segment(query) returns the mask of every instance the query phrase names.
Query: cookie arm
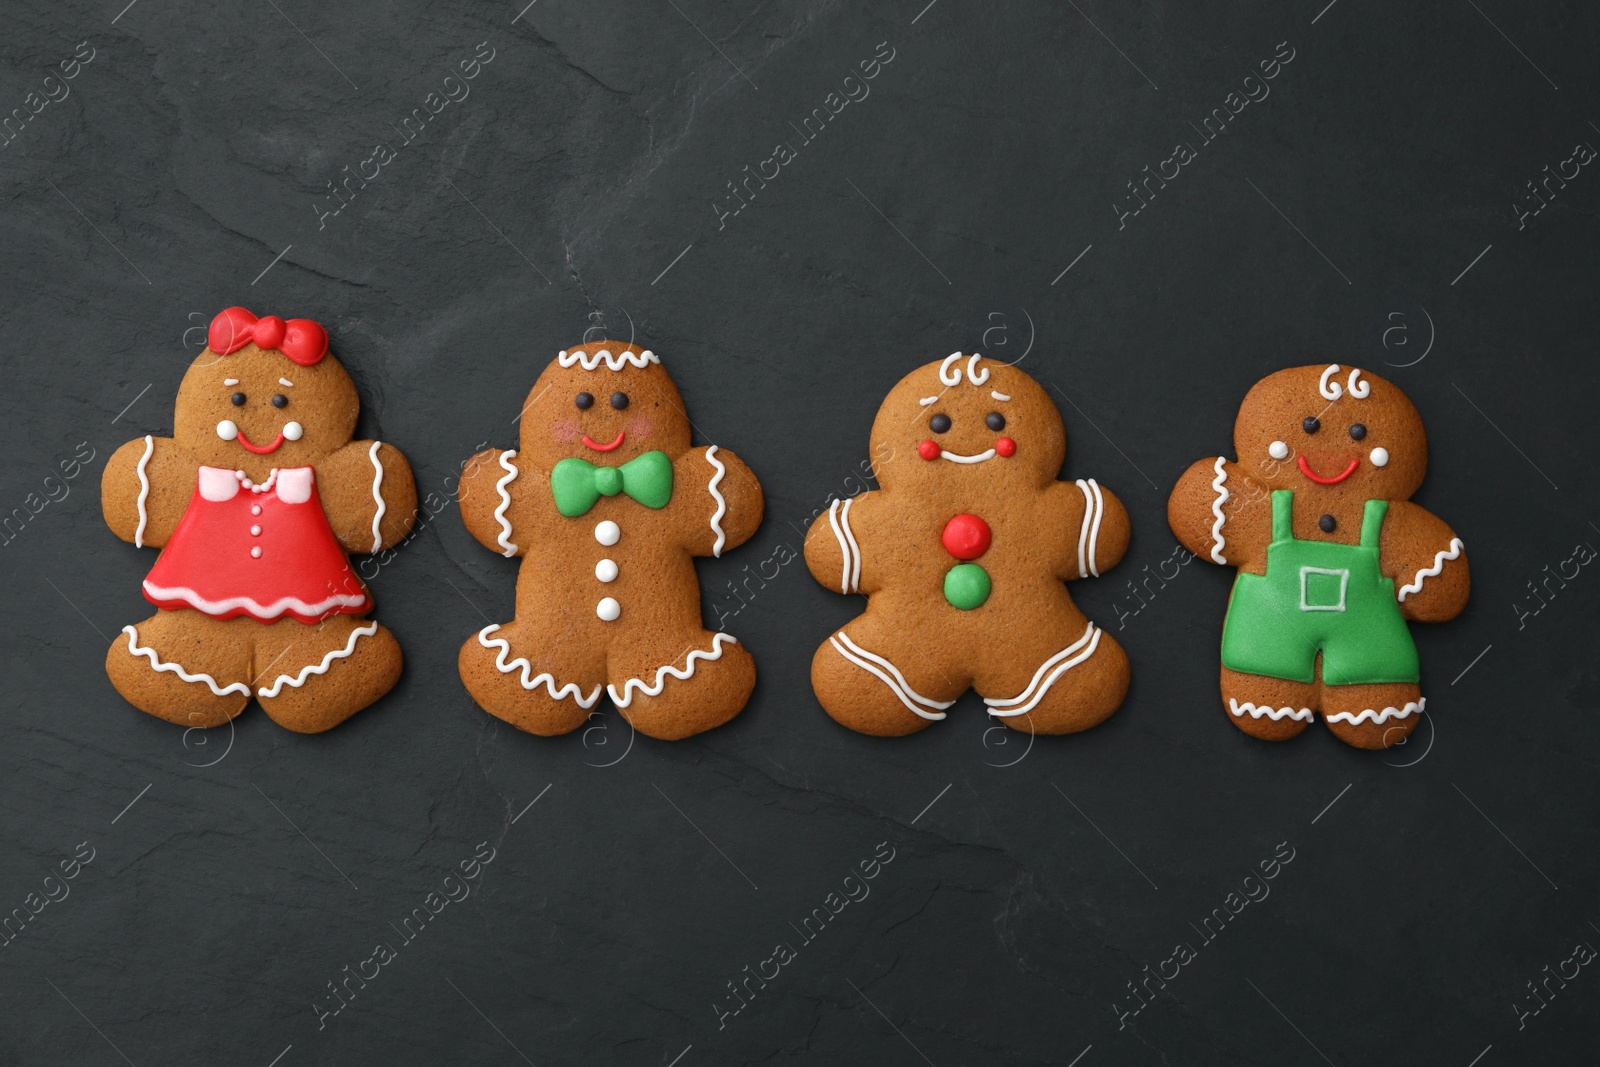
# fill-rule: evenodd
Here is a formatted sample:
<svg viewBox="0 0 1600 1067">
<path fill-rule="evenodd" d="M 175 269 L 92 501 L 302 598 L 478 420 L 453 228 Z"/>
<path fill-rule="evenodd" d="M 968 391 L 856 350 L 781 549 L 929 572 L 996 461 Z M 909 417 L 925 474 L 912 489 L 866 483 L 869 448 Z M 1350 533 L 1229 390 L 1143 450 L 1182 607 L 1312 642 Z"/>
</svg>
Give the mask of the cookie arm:
<svg viewBox="0 0 1600 1067">
<path fill-rule="evenodd" d="M 863 561 L 860 535 L 865 524 L 882 507 L 882 490 L 871 490 L 843 499 L 836 499 L 812 521 L 807 531 L 804 547 L 805 560 L 812 575 L 820 584 L 836 592 L 847 593 L 869 592 L 862 581 Z"/>
<path fill-rule="evenodd" d="M 1405 501 L 1390 503 L 1380 535 L 1380 568 L 1385 575 L 1394 579 L 1402 615 L 1411 621 L 1436 622 L 1453 619 L 1466 607 L 1470 586 L 1470 569 L 1462 541 L 1445 522 L 1418 505 Z"/>
<path fill-rule="evenodd" d="M 1125 507 L 1117 497 L 1094 479 L 1079 479 L 1074 482 L 1056 482 L 1047 488 L 1044 499 L 1048 509 L 1041 527 L 1046 530 L 1064 530 L 1067 543 L 1064 565 L 1059 567 L 1057 577 L 1066 580 L 1097 576 L 1115 566 L 1125 555 L 1131 535 L 1131 524 Z"/>
<path fill-rule="evenodd" d="M 488 449 L 474 455 L 465 463 L 460 478 L 459 500 L 463 522 L 471 535 L 486 548 L 508 558 L 525 555 L 534 536 L 534 493 L 540 489 L 548 496 L 548 474 L 515 451 Z"/>
<path fill-rule="evenodd" d="M 1248 475 L 1242 466 L 1219 457 L 1210 457 L 1196 462 L 1180 478 L 1168 500 L 1168 524 L 1182 546 L 1204 561 L 1239 567 L 1258 572 L 1264 569 L 1266 547 L 1271 538 L 1271 504 L 1268 490 Z"/>
<path fill-rule="evenodd" d="M 173 439 L 150 435 L 127 442 L 116 450 L 107 462 L 102 475 L 102 510 L 107 524 L 116 536 L 139 547 L 163 547 L 180 520 L 194 491 L 198 465 Z"/>
<path fill-rule="evenodd" d="M 411 530 L 418 515 L 416 488 L 412 472 L 403 454 L 392 446 L 378 441 L 352 440 L 317 465 L 317 491 L 334 534 L 347 553 L 375 553 L 399 543 Z"/>
<path fill-rule="evenodd" d="M 699 517 L 693 521 L 687 547 L 693 554 L 716 556 L 745 542 L 754 534 L 764 516 L 764 496 L 757 478 L 744 462 L 733 453 L 714 445 L 694 448 L 676 460 L 674 474 L 674 503 L 681 499 L 688 512 Z"/>
</svg>

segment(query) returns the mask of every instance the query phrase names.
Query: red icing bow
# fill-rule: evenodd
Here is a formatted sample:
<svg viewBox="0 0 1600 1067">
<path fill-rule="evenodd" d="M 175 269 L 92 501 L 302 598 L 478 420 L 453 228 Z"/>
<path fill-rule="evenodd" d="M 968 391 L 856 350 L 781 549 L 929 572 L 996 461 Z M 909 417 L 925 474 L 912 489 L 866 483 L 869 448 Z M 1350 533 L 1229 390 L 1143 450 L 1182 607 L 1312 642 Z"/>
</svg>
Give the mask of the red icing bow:
<svg viewBox="0 0 1600 1067">
<path fill-rule="evenodd" d="M 246 308 L 235 306 L 223 310 L 211 322 L 208 333 L 208 346 L 219 355 L 230 354 L 253 342 L 261 349 L 276 349 L 299 366 L 315 365 L 327 354 L 329 343 L 327 331 L 317 322 L 307 319 L 284 319 L 274 316 L 257 317 Z"/>
</svg>

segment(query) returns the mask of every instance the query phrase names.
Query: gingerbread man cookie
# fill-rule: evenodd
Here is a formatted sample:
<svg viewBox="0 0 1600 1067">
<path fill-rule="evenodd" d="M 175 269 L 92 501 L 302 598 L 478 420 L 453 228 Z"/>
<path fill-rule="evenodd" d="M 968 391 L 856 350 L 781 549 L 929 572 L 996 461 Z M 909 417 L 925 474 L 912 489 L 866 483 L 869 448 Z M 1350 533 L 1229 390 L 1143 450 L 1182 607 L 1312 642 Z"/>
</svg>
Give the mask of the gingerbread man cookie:
<svg viewBox="0 0 1600 1067">
<path fill-rule="evenodd" d="M 458 663 L 464 684 L 482 709 L 526 731 L 547 736 L 567 733 L 585 722 L 604 693 L 637 731 L 661 739 L 679 739 L 719 726 L 741 712 L 755 684 L 754 660 L 731 635 L 703 629 L 694 556 L 718 556 L 750 538 L 763 518 L 763 494 L 755 476 L 737 456 L 717 446 L 691 446 L 691 426 L 677 388 L 654 352 L 609 341 L 561 351 L 535 382 L 521 413 L 520 447 L 515 451 L 487 450 L 469 460 L 461 484 L 461 515 L 478 542 L 506 557 L 521 557 L 513 622 L 486 626 L 462 645 Z"/>
<path fill-rule="evenodd" d="M 1060 412 L 1040 384 L 1014 366 L 957 353 L 911 372 L 893 388 L 876 414 L 870 442 L 880 489 L 831 504 L 826 519 L 813 522 L 805 543 L 806 562 L 816 580 L 841 593 L 866 593 L 867 611 L 822 643 L 813 660 L 812 681 L 818 700 L 835 720 L 862 733 L 890 736 L 913 733 L 938 720 L 970 686 L 982 696 L 990 714 L 1018 730 L 1054 734 L 1082 731 L 1108 718 L 1121 703 L 1129 683 L 1129 664 L 1122 647 L 1078 610 L 1062 582 L 1099 575 L 1121 560 L 1130 538 L 1128 516 L 1118 498 L 1094 480 L 1057 481 L 1067 447 Z"/>
<path fill-rule="evenodd" d="M 1380 749 L 1399 743 L 1414 729 L 1424 708 L 1418 657 L 1406 622 L 1448 621 L 1464 610 L 1471 577 L 1462 542 L 1446 523 L 1409 499 L 1421 484 L 1427 467 L 1427 439 L 1419 414 L 1400 388 L 1363 370 L 1332 364 L 1283 369 L 1258 382 L 1243 400 L 1233 432 L 1238 462 L 1212 456 L 1192 464 L 1171 493 L 1168 522 L 1183 545 L 1201 558 L 1239 569 L 1223 629 L 1221 691 L 1230 719 L 1248 735 L 1282 741 L 1303 731 L 1318 711 L 1333 734 L 1357 748 Z"/>
<path fill-rule="evenodd" d="M 328 333 L 313 320 L 262 317 L 236 306 L 220 313 L 209 326 L 208 347 L 196 357 L 179 385 L 172 438 L 147 435 L 121 446 L 107 463 L 102 486 L 103 513 L 113 532 L 127 542 L 163 550 L 143 584 L 144 596 L 161 610 L 114 640 L 105 661 L 112 684 L 131 703 L 150 714 L 186 726 L 213 726 L 231 720 L 254 698 L 276 722 L 299 733 L 325 731 L 378 699 L 398 681 L 403 657 L 390 631 L 365 617 L 373 607 L 371 595 L 349 566 L 346 552 L 377 552 L 400 541 L 415 521 L 416 491 L 408 462 L 394 447 L 375 441 L 352 441 L 360 401 L 348 373 L 328 351 Z"/>
</svg>

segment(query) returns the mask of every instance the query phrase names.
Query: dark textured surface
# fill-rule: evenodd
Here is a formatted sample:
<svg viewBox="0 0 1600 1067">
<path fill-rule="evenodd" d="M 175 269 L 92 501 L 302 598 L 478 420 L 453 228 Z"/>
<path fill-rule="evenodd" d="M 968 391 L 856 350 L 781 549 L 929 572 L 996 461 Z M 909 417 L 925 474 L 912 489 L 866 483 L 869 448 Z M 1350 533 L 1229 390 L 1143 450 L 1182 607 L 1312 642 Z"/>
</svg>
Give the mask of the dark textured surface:
<svg viewBox="0 0 1600 1067">
<path fill-rule="evenodd" d="M 0 1063 L 601 1063 L 1122 1064 L 1593 1063 L 1600 977 L 1568 958 L 1597 932 L 1594 757 L 1600 576 L 1571 559 L 1580 540 L 1600 547 L 1594 466 L 1596 173 L 1590 164 L 1518 226 L 1523 184 L 1593 143 L 1594 14 L 1501 3 L 1090 4 L 570 3 L 440 5 L 186 4 L 13 4 L 0 45 L 0 112 L 17 107 L 87 38 L 95 57 L 0 149 L 4 509 L 45 507 L 6 538 L 0 908 L 22 907 L 81 841 L 95 856 L 0 952 Z M 322 320 L 363 392 L 362 432 L 404 449 L 437 512 L 372 583 L 409 664 L 394 693 L 330 735 L 297 737 L 251 710 L 233 728 L 192 736 L 123 704 L 101 669 L 109 638 L 148 613 L 138 582 L 155 557 L 114 540 L 98 514 L 99 470 L 121 441 L 171 428 L 173 393 L 212 313 L 229 304 Z M 1129 649 L 1135 677 L 1126 708 L 1091 734 L 1034 743 L 989 728 L 975 697 L 919 737 L 880 742 L 839 729 L 815 705 L 806 678 L 812 648 L 860 608 L 788 563 L 741 607 L 728 585 L 790 545 L 832 494 L 851 493 L 877 402 L 904 371 L 951 350 L 984 348 L 1059 388 L 1071 443 L 1066 472 L 1114 487 L 1135 524 L 1129 559 L 1074 596 Z M 581 338 L 591 315 L 662 352 L 705 439 L 738 451 L 764 479 L 769 517 L 750 545 L 701 567 L 707 609 L 754 652 L 762 676 L 750 709 L 730 726 L 678 745 L 634 740 L 613 714 L 560 741 L 522 736 L 476 709 L 455 676 L 459 641 L 511 612 L 514 567 L 471 542 L 449 501 L 447 478 L 482 442 L 510 446 L 518 400 L 556 349 Z M 1382 755 L 1349 750 L 1319 728 L 1276 748 L 1234 731 L 1216 699 L 1217 647 L 1230 571 L 1193 562 L 1141 609 L 1125 584 L 1171 555 L 1165 493 L 1189 461 L 1228 448 L 1236 404 L 1254 380 L 1282 365 L 1331 360 L 1369 366 L 1406 388 L 1429 424 L 1434 463 L 1418 500 L 1455 526 L 1473 554 L 1473 604 L 1454 624 L 1417 628 L 1430 715 L 1407 747 Z M 356 167 L 484 40 L 494 58 L 341 213 L 317 224 L 329 181 Z M 497 852 L 472 889 L 407 944 L 393 928 L 485 840 Z M 812 144 L 792 129 L 886 40 L 895 57 Z M 1286 40 L 1295 57 L 1210 145 L 1195 126 Z M 1285 841 L 1295 857 L 1211 944 L 1194 927 Z M 883 843 L 895 858 L 808 944 L 794 928 Z M 398 955 L 322 1027 L 313 1004 L 382 941 Z M 1198 156 L 1136 216 L 1126 186 L 1182 139 Z M 797 153 L 737 216 L 725 187 L 783 138 Z M 1140 1014 L 1128 986 L 1182 941 L 1197 954 Z M 728 987 L 782 942 L 798 952 L 737 1016 Z M 83 441 L 94 457 L 70 483 L 44 481 Z M 1526 983 L 1575 971 L 1539 1012 Z"/>
</svg>

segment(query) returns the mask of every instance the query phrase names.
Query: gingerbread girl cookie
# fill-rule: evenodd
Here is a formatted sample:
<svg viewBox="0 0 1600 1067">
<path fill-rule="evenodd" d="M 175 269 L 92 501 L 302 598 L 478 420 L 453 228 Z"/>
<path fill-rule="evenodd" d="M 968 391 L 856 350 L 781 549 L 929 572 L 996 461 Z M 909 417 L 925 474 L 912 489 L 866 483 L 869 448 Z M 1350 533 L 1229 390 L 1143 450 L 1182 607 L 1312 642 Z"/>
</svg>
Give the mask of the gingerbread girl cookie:
<svg viewBox="0 0 1600 1067">
<path fill-rule="evenodd" d="M 469 460 L 461 482 L 461 513 L 468 529 L 482 545 L 507 557 L 521 557 L 513 622 L 486 626 L 462 645 L 458 664 L 464 684 L 482 708 L 526 731 L 545 736 L 565 734 L 585 722 L 604 693 L 637 731 L 661 739 L 679 739 L 719 726 L 741 712 L 756 682 L 753 659 L 730 635 L 703 629 L 694 556 L 717 556 L 753 536 L 765 506 L 759 482 L 741 459 L 715 445 L 691 447 L 690 423 L 676 386 L 653 352 L 609 341 L 561 351 L 534 383 L 521 413 L 520 447 L 515 451 L 487 450 Z"/>
<path fill-rule="evenodd" d="M 991 715 L 1018 730 L 1060 735 L 1101 723 L 1119 707 L 1129 685 L 1129 663 L 1120 645 L 1081 614 L 1062 582 L 1099 575 L 1122 559 L 1131 532 L 1121 501 L 1094 480 L 1057 481 L 1067 448 L 1061 415 L 1041 385 L 1014 366 L 956 353 L 911 372 L 892 389 L 876 415 L 870 441 L 880 488 L 834 504 L 808 531 L 804 556 L 815 579 L 838 592 L 867 594 L 867 610 L 818 647 L 811 677 L 819 701 L 834 719 L 858 732 L 884 736 L 908 735 L 940 719 L 969 687 L 978 690 Z"/>
<path fill-rule="evenodd" d="M 1198 461 L 1181 477 L 1168 502 L 1169 523 L 1182 544 L 1201 558 L 1239 569 L 1223 629 L 1221 693 L 1231 721 L 1248 735 L 1280 741 L 1302 732 L 1318 711 L 1333 734 L 1357 748 L 1380 749 L 1399 743 L 1414 729 L 1423 710 L 1418 656 L 1406 622 L 1448 621 L 1464 610 L 1471 577 L 1462 542 L 1444 522 L 1409 499 L 1421 484 L 1427 467 L 1427 439 L 1419 414 L 1400 388 L 1366 371 L 1333 364 L 1283 369 L 1256 383 L 1242 402 L 1233 433 L 1238 462 L 1215 456 Z"/>
<path fill-rule="evenodd" d="M 163 549 L 143 585 L 144 596 L 161 610 L 115 639 L 105 660 L 112 684 L 130 703 L 151 714 L 185 726 L 213 726 L 231 720 L 254 698 L 277 723 L 300 733 L 328 730 L 379 698 L 399 680 L 401 652 L 389 630 L 366 619 L 373 599 L 349 566 L 346 552 L 377 552 L 398 542 L 412 527 L 416 511 L 415 483 L 405 457 L 388 444 L 352 440 L 360 399 L 347 372 L 328 352 L 328 333 L 313 320 L 262 317 L 235 306 L 218 314 L 209 327 L 207 348 L 195 358 L 178 389 L 172 438 L 147 435 L 121 446 L 107 463 L 102 486 L 103 513 L 114 534 L 137 546 Z"/>
</svg>

